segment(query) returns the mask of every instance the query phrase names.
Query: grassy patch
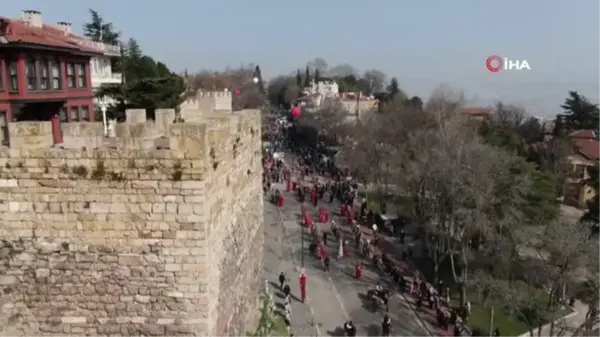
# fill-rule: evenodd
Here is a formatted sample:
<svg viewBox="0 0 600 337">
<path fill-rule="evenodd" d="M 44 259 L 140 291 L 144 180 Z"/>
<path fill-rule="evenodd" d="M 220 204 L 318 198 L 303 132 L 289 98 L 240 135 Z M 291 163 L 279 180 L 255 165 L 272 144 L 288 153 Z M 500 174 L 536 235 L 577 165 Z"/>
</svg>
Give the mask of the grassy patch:
<svg viewBox="0 0 600 337">
<path fill-rule="evenodd" d="M 388 207 L 387 214 L 396 214 L 404 216 L 410 216 L 412 212 L 411 206 L 412 208 L 411 202 L 408 198 L 396 195 L 387 195 L 387 205 Z M 380 197 L 377 192 L 359 192 L 359 198 L 366 198 L 367 202 L 367 207 L 375 213 L 381 213 L 380 202 Z"/>
<path fill-rule="evenodd" d="M 508 303 L 506 298 L 502 297 L 501 293 L 494 298 L 489 298 L 484 301 L 477 293 L 475 289 L 467 289 L 467 300 L 471 302 L 471 313 L 468 320 L 468 326 L 472 329 L 479 329 L 485 335 L 489 335 L 491 313 L 492 307 L 494 310 L 494 316 L 492 329 L 499 328 L 501 335 L 506 336 L 517 336 L 525 333 L 529 330 L 526 322 L 515 310 L 510 310 L 512 303 Z M 516 288 L 521 295 L 517 296 L 529 307 L 536 308 L 543 324 L 548 323 L 552 318 L 552 313 L 547 311 L 548 292 L 540 288 L 528 287 L 523 283 L 518 283 Z M 458 290 L 454 285 L 449 257 L 439 267 L 439 276 L 451 290 L 451 307 L 455 308 L 459 308 L 459 294 Z M 419 267 L 420 272 L 429 282 L 433 282 L 433 263 L 428 259 L 424 257 L 419 259 L 414 259 L 414 264 Z M 569 313 L 570 309 L 559 309 L 554 315 L 555 320 Z M 523 313 L 528 310 L 521 310 Z"/>
<path fill-rule="evenodd" d="M 516 317 L 507 313 L 503 308 L 503 304 L 495 301 L 488 301 L 484 304 L 478 301 L 477 297 L 469 294 L 468 298 L 471 303 L 471 313 L 468 320 L 468 325 L 471 330 L 478 329 L 486 335 L 489 335 L 492 308 L 494 308 L 493 326 L 492 329 L 499 328 L 502 336 L 518 336 L 528 331 L 527 325 Z M 453 307 L 459 307 L 458 298 L 456 298 L 451 301 Z"/>
<path fill-rule="evenodd" d="M 485 333 L 489 333 L 492 307 L 494 309 L 493 324 L 492 329 L 499 328 L 501 335 L 506 336 L 518 336 L 529 331 L 528 324 L 521 315 L 527 315 L 527 311 L 536 312 L 535 317 L 539 317 L 542 325 L 549 323 L 552 318 L 557 319 L 569 313 L 569 308 L 558 309 L 554 314 L 547 310 L 547 306 L 548 294 L 542 289 L 533 289 L 522 284 L 518 287 L 520 293 L 519 298 L 523 299 L 529 309 L 522 308 L 519 313 L 509 309 L 509 305 L 503 299 L 497 298 L 488 298 L 485 303 L 472 292 L 468 293 L 468 298 L 471 303 L 471 314 L 469 317 L 468 324 L 471 329 L 478 329 Z M 451 300 L 452 307 L 458 307 L 458 298 Z M 533 319 L 531 317 L 529 324 L 533 324 Z"/>
<path fill-rule="evenodd" d="M 272 333 L 271 331 L 271 336 L 289 336 L 289 333 L 285 324 L 284 318 L 280 315 L 275 315 L 274 322 L 274 327 Z"/>
</svg>

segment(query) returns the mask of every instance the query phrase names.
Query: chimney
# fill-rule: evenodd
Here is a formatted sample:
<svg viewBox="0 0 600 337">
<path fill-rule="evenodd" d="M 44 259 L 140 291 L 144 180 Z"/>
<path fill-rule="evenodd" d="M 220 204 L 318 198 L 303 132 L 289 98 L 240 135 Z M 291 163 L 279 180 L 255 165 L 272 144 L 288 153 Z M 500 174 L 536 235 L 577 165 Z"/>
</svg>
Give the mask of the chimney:
<svg viewBox="0 0 600 337">
<path fill-rule="evenodd" d="M 71 23 L 62 21 L 60 22 L 58 22 L 57 25 L 60 30 L 64 32 L 65 35 L 67 35 L 71 33 Z"/>
<path fill-rule="evenodd" d="M 40 12 L 36 10 L 23 10 L 22 14 L 23 18 L 23 21 L 32 27 L 42 28 L 43 26 L 42 18 L 41 16 L 41 12 Z"/>
</svg>

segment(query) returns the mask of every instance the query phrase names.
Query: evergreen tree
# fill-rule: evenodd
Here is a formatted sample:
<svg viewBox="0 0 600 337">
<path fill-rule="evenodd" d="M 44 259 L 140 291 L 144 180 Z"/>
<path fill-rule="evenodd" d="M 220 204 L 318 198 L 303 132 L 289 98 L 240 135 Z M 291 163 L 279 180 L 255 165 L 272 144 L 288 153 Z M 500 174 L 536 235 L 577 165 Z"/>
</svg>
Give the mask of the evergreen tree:
<svg viewBox="0 0 600 337">
<path fill-rule="evenodd" d="M 314 75 L 314 79 L 315 83 L 318 83 L 319 82 L 321 78 L 320 79 L 320 74 L 318 69 L 315 69 Z"/>
<path fill-rule="evenodd" d="M 107 43 L 113 45 L 118 45 L 119 43 L 120 34 L 114 30 L 112 23 L 105 22 L 98 12 L 90 8 L 89 10 L 91 17 L 91 22 L 84 24 L 84 35 L 94 41 Z"/>
<path fill-rule="evenodd" d="M 262 82 L 262 75 L 261 70 L 259 65 L 256 65 L 255 68 L 253 76 L 254 75 L 257 79 L 258 77 L 259 82 Z"/>
<path fill-rule="evenodd" d="M 398 80 L 394 77 L 391 80 L 389 85 L 388 86 L 387 90 L 389 94 L 392 98 L 401 92 L 399 86 Z"/>
<path fill-rule="evenodd" d="M 302 77 L 299 69 L 297 70 L 296 79 L 296 83 L 299 89 L 302 85 Z"/>
<path fill-rule="evenodd" d="M 569 96 L 561 106 L 564 110 L 565 126 L 569 131 L 584 129 L 588 129 L 597 130 L 599 122 L 599 109 L 597 104 L 591 104 L 586 97 L 579 95 L 579 93 L 575 91 L 570 91 Z"/>
<path fill-rule="evenodd" d="M 308 66 L 306 68 L 304 82 L 304 87 L 310 87 L 311 78 L 310 75 L 310 70 Z"/>
<path fill-rule="evenodd" d="M 117 85 L 105 85 L 98 90 L 96 97 L 108 96 L 113 98 L 119 103 L 108 110 L 112 118 L 123 119 L 125 109 L 130 108 L 146 109 L 149 114 L 148 118 L 153 118 L 154 110 L 160 108 L 177 108 L 183 100 L 183 94 L 186 89 L 184 78 L 170 71 L 164 63 L 155 61 L 151 56 L 144 55 L 137 41 L 133 38 L 128 41 L 124 54 L 124 75 L 128 80 L 124 83 Z"/>
</svg>

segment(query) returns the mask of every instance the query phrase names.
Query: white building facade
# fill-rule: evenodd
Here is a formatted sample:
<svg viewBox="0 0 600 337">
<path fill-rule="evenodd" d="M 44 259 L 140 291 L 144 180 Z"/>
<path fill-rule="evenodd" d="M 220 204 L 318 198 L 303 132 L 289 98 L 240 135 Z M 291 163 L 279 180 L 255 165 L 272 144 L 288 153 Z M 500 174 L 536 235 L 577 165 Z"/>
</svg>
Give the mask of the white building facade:
<svg viewBox="0 0 600 337">
<path fill-rule="evenodd" d="M 92 57 L 90 61 L 91 78 L 92 86 L 95 93 L 103 84 L 119 84 L 123 82 L 122 74 L 119 69 L 113 69 L 113 61 L 121 57 L 121 53 L 120 46 L 116 45 L 111 45 L 100 42 L 88 41 L 83 42 L 91 47 L 104 51 L 102 56 Z M 115 102 L 112 98 L 104 97 L 106 98 L 95 98 L 94 101 L 97 109 L 102 105 L 110 105 Z"/>
</svg>

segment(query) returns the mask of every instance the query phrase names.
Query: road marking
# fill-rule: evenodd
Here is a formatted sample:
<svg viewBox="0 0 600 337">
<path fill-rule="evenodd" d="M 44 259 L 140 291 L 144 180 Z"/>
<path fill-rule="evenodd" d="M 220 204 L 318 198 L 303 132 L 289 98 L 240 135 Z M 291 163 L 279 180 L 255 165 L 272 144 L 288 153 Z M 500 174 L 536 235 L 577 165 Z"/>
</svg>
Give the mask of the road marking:
<svg viewBox="0 0 600 337">
<path fill-rule="evenodd" d="M 333 291 L 337 301 L 341 308 L 343 313 L 347 320 L 350 320 L 350 318 L 344 304 L 338 291 L 330 275 L 328 278 L 332 286 Z"/>
<path fill-rule="evenodd" d="M 316 329 L 317 335 L 316 335 L 317 337 L 321 336 L 321 332 L 318 323 L 315 321 L 314 316 L 315 316 L 313 310 L 311 306 L 307 305 L 309 309 L 311 317 L 312 322 L 313 321 L 315 329 Z"/>
</svg>

